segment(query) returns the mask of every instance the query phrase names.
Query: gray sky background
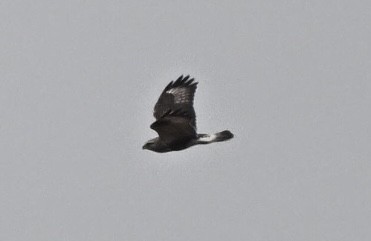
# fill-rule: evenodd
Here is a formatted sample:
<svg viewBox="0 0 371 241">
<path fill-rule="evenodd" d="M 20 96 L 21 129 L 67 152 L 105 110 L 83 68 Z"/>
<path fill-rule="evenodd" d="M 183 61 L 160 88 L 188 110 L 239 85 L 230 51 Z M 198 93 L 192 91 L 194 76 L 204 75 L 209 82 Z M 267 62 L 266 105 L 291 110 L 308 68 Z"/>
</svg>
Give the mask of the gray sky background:
<svg viewBox="0 0 371 241">
<path fill-rule="evenodd" d="M 0 241 L 157 240 L 161 241 L 218 240 L 317 240 L 371 240 L 371 117 L 370 108 L 371 74 L 371 1 L 319 0 L 245 1 L 30 1 L 4 0 L 0 4 Z M 190 74 L 199 81 L 195 102 L 199 132 L 208 133 L 229 129 L 236 134 L 231 142 L 196 147 L 180 152 L 158 154 L 140 149 L 145 141 L 157 135 L 148 127 L 153 120 L 152 109 L 163 87 L 181 74 Z"/>
</svg>

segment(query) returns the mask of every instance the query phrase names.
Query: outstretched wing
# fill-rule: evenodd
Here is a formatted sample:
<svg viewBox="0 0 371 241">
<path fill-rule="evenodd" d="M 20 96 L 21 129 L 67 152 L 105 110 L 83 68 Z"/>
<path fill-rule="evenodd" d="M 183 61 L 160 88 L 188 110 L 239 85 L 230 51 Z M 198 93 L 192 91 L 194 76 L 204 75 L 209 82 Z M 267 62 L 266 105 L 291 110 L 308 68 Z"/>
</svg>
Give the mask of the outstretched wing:
<svg viewBox="0 0 371 241">
<path fill-rule="evenodd" d="M 180 110 L 174 111 L 168 111 L 150 126 L 154 130 L 158 133 L 161 140 L 168 145 L 174 145 L 188 141 L 189 139 L 196 138 L 197 134 L 195 129 L 192 124 L 192 116 L 188 112 Z"/>
<path fill-rule="evenodd" d="M 187 113 L 191 121 L 190 123 L 196 128 L 196 119 L 195 112 L 193 106 L 194 94 L 198 83 L 193 81 L 195 80 L 192 78 L 190 79 L 189 75 L 184 77 L 182 74 L 176 81 L 172 81 L 166 86 L 158 100 L 154 108 L 154 117 L 158 120 L 163 117 L 166 112 L 171 111 L 181 110 Z"/>
</svg>

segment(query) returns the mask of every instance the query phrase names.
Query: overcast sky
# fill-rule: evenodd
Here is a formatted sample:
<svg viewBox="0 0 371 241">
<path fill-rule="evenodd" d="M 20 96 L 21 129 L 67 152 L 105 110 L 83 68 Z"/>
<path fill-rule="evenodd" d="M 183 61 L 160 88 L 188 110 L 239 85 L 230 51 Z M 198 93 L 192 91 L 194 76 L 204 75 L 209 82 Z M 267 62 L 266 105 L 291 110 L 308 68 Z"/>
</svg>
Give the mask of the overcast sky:
<svg viewBox="0 0 371 241">
<path fill-rule="evenodd" d="M 367 1 L 324 0 L 180 1 L 92 1 L 2 0 L 0 4 L 0 240 L 5 241 L 136 241 L 245 240 L 371 241 L 371 96 L 371 3 Z M 195 100 L 199 133 L 212 133 L 228 129 L 235 133 L 235 138 L 228 142 L 193 147 L 184 151 L 162 154 L 141 150 L 142 145 L 157 134 L 148 127 L 153 122 L 152 109 L 164 86 L 182 74 L 189 74 L 199 82 Z"/>
</svg>

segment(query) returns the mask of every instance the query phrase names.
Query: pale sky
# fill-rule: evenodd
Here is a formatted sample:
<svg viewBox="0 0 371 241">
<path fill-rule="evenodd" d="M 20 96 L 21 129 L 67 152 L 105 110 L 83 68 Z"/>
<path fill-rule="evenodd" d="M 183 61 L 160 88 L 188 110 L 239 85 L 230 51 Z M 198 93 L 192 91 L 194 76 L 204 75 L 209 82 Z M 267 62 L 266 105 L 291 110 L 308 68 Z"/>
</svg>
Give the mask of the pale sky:
<svg viewBox="0 0 371 241">
<path fill-rule="evenodd" d="M 275 1 L 76 1 L 29 1 L 5 0 L 0 2 L 0 240 L 5 241 L 126 241 L 254 240 L 271 241 L 303 240 L 308 241 L 371 241 L 371 147 L 371 74 L 371 5 L 369 1 L 321 0 Z M 228 142 L 193 147 L 184 151 L 161 154 L 142 150 L 142 145 L 157 134 L 148 127 L 153 122 L 152 109 L 164 87 L 181 74 L 192 75 L 199 83 L 195 99 L 198 129 L 203 134 L 230 129 L 236 137 Z"/>
</svg>

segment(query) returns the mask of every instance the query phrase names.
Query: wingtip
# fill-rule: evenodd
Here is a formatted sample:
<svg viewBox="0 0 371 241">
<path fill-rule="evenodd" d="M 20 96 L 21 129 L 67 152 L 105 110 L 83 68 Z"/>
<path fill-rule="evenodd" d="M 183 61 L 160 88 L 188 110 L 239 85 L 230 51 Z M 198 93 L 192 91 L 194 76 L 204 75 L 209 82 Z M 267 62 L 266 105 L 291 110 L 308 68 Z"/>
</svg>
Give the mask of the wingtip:
<svg viewBox="0 0 371 241">
<path fill-rule="evenodd" d="M 195 79 L 190 77 L 190 75 L 186 75 L 185 77 L 182 73 L 182 75 L 178 77 L 175 81 L 171 81 L 165 88 L 166 91 L 172 88 L 178 87 L 181 86 L 187 86 L 196 87 L 198 83 L 199 82 L 195 82 Z"/>
<path fill-rule="evenodd" d="M 175 82 L 178 82 L 182 80 L 183 79 L 183 75 L 181 75 L 181 76 L 177 78 Z"/>
</svg>

